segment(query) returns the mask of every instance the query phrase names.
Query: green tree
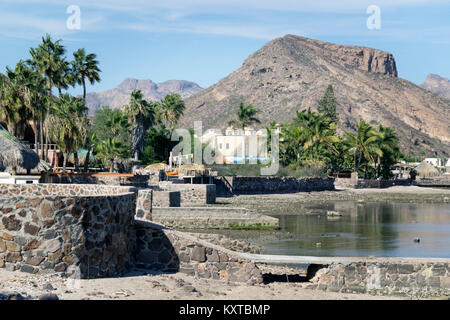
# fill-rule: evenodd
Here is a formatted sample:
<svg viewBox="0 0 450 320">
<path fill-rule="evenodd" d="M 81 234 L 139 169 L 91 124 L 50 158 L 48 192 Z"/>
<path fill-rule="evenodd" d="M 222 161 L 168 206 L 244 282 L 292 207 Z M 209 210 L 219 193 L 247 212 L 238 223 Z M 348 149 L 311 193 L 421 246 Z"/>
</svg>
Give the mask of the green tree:
<svg viewBox="0 0 450 320">
<path fill-rule="evenodd" d="M 356 132 L 344 132 L 345 138 L 345 143 L 347 147 L 347 151 L 353 158 L 353 170 L 359 172 L 362 166 L 364 166 L 364 177 L 368 178 L 368 169 L 375 166 L 376 159 L 383 156 L 383 152 L 380 147 L 379 142 L 381 138 L 381 134 L 373 126 L 361 119 L 357 123 L 356 128 Z"/>
<path fill-rule="evenodd" d="M 65 53 L 65 49 L 60 40 L 54 41 L 52 40 L 50 35 L 47 34 L 45 37 L 42 37 L 42 43 L 36 48 L 31 48 L 30 51 L 31 59 L 27 62 L 34 67 L 36 71 L 46 78 L 47 84 L 47 94 L 50 98 L 52 94 L 52 89 L 61 77 L 60 76 L 60 70 L 63 63 L 63 57 Z M 47 161 L 48 159 L 48 147 L 49 139 L 48 124 L 44 121 L 49 115 L 49 109 L 48 109 L 45 117 L 40 124 L 40 127 L 44 129 L 39 134 L 43 134 L 45 130 L 46 146 L 45 154 L 43 143 L 41 146 L 41 155 L 42 153 Z M 43 141 L 43 137 L 41 137 L 41 141 Z"/>
<path fill-rule="evenodd" d="M 119 158 L 128 157 L 128 148 L 120 139 L 116 137 L 112 138 L 111 137 L 99 142 L 95 147 L 96 151 L 96 156 L 101 159 L 105 162 L 105 164 L 109 166 L 109 172 L 113 172 L 114 168 L 114 159 Z"/>
<path fill-rule="evenodd" d="M 397 136 L 394 128 L 385 127 L 380 124 L 378 128 L 378 131 L 380 135 L 378 142 L 379 147 L 382 152 L 382 156 L 377 156 L 377 169 L 376 178 L 381 177 L 385 179 L 391 178 L 392 174 L 390 168 L 398 161 L 401 156 L 400 151 L 398 145 L 399 140 Z"/>
<path fill-rule="evenodd" d="M 167 129 L 172 130 L 176 125 L 179 119 L 183 114 L 185 109 L 185 105 L 179 94 L 175 93 L 166 95 L 160 102 L 159 105 L 154 105 L 158 110 L 159 116 L 158 120 L 164 124 Z"/>
<path fill-rule="evenodd" d="M 319 103 L 318 112 L 322 115 L 329 118 L 332 122 L 337 123 L 338 119 L 336 109 L 336 100 L 334 95 L 334 91 L 332 85 L 328 85 L 328 86 L 323 97 L 320 101 Z"/>
<path fill-rule="evenodd" d="M 99 75 L 101 71 L 98 67 L 99 63 L 96 59 L 96 54 L 92 53 L 90 54 L 86 54 L 85 50 L 86 49 L 82 48 L 73 53 L 74 59 L 72 63 L 72 72 L 74 79 L 76 83 L 83 86 L 83 98 L 86 102 L 86 80 L 92 84 L 96 82 L 100 82 L 100 75 Z"/>
<path fill-rule="evenodd" d="M 229 123 L 228 124 L 234 128 L 239 128 L 243 130 L 247 127 L 253 124 L 257 123 L 261 123 L 261 121 L 255 116 L 262 111 L 259 111 L 261 110 L 254 108 L 253 104 L 245 105 L 242 101 L 237 112 L 237 119 L 229 121 Z"/>
<path fill-rule="evenodd" d="M 136 161 L 139 159 L 139 154 L 143 152 L 145 144 L 145 135 L 148 129 L 154 124 L 155 114 L 155 109 L 156 107 L 154 103 L 145 101 L 142 93 L 140 90 L 136 90 L 131 93 L 131 100 L 129 104 L 124 107 L 124 111 L 128 116 L 131 121 L 132 125 L 132 132 L 133 130 L 132 138 L 131 151 Z"/>
<path fill-rule="evenodd" d="M 86 136 L 87 121 L 84 115 L 85 109 L 83 100 L 78 98 L 73 97 L 67 94 L 62 94 L 58 102 L 52 105 L 50 116 L 48 120 L 50 124 L 49 133 L 52 138 L 56 143 L 63 154 L 63 171 L 66 170 L 67 159 L 69 154 L 77 150 L 78 148 L 83 142 Z"/>
</svg>

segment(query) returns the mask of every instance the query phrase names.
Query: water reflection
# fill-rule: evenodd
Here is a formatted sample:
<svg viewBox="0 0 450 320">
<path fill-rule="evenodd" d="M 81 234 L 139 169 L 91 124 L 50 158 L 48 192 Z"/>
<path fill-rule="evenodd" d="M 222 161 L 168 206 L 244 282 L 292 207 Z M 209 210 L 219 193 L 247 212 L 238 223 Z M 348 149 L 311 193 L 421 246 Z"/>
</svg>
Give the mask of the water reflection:
<svg viewBox="0 0 450 320">
<path fill-rule="evenodd" d="M 268 254 L 303 255 L 332 256 L 390 256 L 413 257 L 450 257 L 450 204 L 424 204 L 385 202 L 372 202 L 368 203 L 350 202 L 336 202 L 327 204 L 313 205 L 300 209 L 307 214 L 295 215 L 271 215 L 280 219 L 281 232 L 290 232 L 296 236 L 283 239 L 265 241 L 261 239 L 260 243 L 266 247 Z M 342 216 L 328 216 L 326 211 L 338 211 Z M 414 242 L 414 238 L 420 238 L 420 243 Z"/>
</svg>

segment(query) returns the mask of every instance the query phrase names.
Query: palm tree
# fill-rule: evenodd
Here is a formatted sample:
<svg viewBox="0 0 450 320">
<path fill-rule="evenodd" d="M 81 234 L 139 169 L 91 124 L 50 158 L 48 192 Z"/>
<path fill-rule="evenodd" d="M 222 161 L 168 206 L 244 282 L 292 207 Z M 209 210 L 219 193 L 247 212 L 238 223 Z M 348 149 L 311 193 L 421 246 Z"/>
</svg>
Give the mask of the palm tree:
<svg viewBox="0 0 450 320">
<path fill-rule="evenodd" d="M 240 128 L 244 131 L 245 127 L 249 126 L 255 123 L 261 123 L 260 120 L 256 118 L 256 114 L 260 113 L 261 111 L 255 108 L 254 107 L 254 106 L 250 104 L 245 106 L 243 102 L 241 102 L 239 108 L 237 112 L 237 119 L 235 120 L 229 121 L 229 125 L 235 128 Z"/>
<path fill-rule="evenodd" d="M 154 124 L 155 112 L 155 103 L 150 103 L 143 99 L 143 95 L 140 90 L 136 90 L 131 93 L 131 100 L 129 104 L 124 107 L 124 110 L 130 119 L 133 125 L 133 132 L 131 150 L 134 157 L 137 162 L 140 154 L 143 151 L 145 142 L 145 136 L 147 129 Z"/>
<path fill-rule="evenodd" d="M 128 122 L 128 118 L 127 114 L 123 112 L 119 109 L 115 109 L 111 111 L 113 112 L 107 114 L 106 117 L 105 125 L 111 133 L 113 138 L 114 137 L 118 137 L 125 131 L 129 132 L 127 131 L 130 127 L 130 123 Z"/>
<path fill-rule="evenodd" d="M 114 168 L 114 159 L 119 157 L 123 157 L 127 156 L 127 148 L 124 144 L 119 138 L 115 137 L 104 140 L 97 144 L 95 148 L 97 153 L 96 156 L 101 159 L 103 159 L 105 163 L 109 163 L 109 172 L 113 172 Z"/>
<path fill-rule="evenodd" d="M 382 156 L 377 156 L 377 170 L 376 174 L 377 178 L 381 176 L 387 176 L 386 179 L 390 174 L 390 166 L 396 162 L 397 158 L 396 158 L 399 153 L 398 142 L 398 138 L 395 132 L 395 128 L 385 127 L 380 124 L 378 130 L 380 137 L 378 141 L 378 146 L 382 152 Z"/>
<path fill-rule="evenodd" d="M 339 141 L 339 138 L 336 134 L 336 124 L 330 118 L 321 116 L 321 114 L 313 112 L 310 108 L 296 113 L 297 116 L 293 120 L 291 125 L 284 127 L 282 132 L 283 136 L 284 151 L 289 155 L 288 162 L 301 160 L 309 165 L 319 166 L 323 166 L 327 163 L 331 162 L 333 155 L 339 154 L 336 145 Z"/>
<path fill-rule="evenodd" d="M 58 102 L 53 104 L 51 110 L 51 115 L 49 119 L 50 126 L 49 133 L 52 138 L 57 144 L 63 155 L 63 171 L 66 171 L 67 158 L 70 153 L 76 151 L 85 138 L 87 124 L 84 115 L 85 109 L 83 100 L 78 98 L 73 97 L 67 94 L 62 94 Z"/>
<path fill-rule="evenodd" d="M 42 43 L 36 48 L 30 48 L 30 54 L 32 59 L 27 62 L 34 67 L 36 71 L 46 78 L 47 84 L 47 94 L 50 98 L 52 95 L 52 90 L 55 84 L 57 84 L 60 77 L 60 70 L 63 64 L 63 56 L 65 52 L 65 47 L 60 44 L 61 40 L 52 41 L 51 36 L 47 34 L 46 36 L 42 38 Z M 45 160 L 48 160 L 48 151 L 49 135 L 48 124 L 46 124 L 44 128 L 45 119 L 41 119 L 40 127 L 45 129 L 46 133 L 46 143 Z M 49 109 L 47 109 L 45 118 L 49 117 Z M 41 153 L 44 154 L 44 147 L 42 143 L 41 148 Z M 43 135 L 43 129 L 39 134 Z M 40 140 L 44 140 L 42 136 Z"/>
<path fill-rule="evenodd" d="M 367 170 L 369 165 L 373 165 L 377 156 L 381 157 L 383 153 L 378 143 L 381 138 L 380 133 L 372 126 L 361 118 L 357 123 L 356 132 L 344 132 L 345 136 L 345 143 L 347 146 L 347 151 L 351 153 L 353 157 L 354 166 L 354 170 L 358 172 L 362 164 L 366 161 L 365 179 L 367 176 Z"/>
<path fill-rule="evenodd" d="M 159 111 L 159 115 L 160 119 L 169 129 L 173 129 L 176 125 L 179 119 L 183 114 L 185 109 L 185 105 L 179 94 L 173 93 L 167 95 L 160 101 L 159 105 L 155 105 Z"/>
<path fill-rule="evenodd" d="M 0 106 L 3 110 L 3 113 L 14 122 L 9 125 L 12 129 L 12 133 L 20 137 L 24 132 L 23 127 L 27 124 L 29 120 L 32 120 L 32 126 L 34 133 L 36 147 L 40 129 L 38 124 L 45 114 L 47 102 L 46 97 L 45 79 L 40 75 L 29 67 L 24 61 L 20 60 L 17 64 L 13 72 L 7 67 L 7 77 L 0 79 L 3 85 L 0 85 L 0 94 L 2 97 L 0 100 Z"/>
<path fill-rule="evenodd" d="M 72 63 L 72 73 L 74 77 L 75 82 L 83 86 L 83 98 L 86 102 L 86 79 L 91 84 L 96 82 L 100 82 L 100 77 L 99 73 L 102 71 L 98 68 L 99 63 L 96 59 L 96 54 L 92 53 L 86 55 L 85 49 L 83 48 L 73 53 L 74 59 Z"/>
</svg>

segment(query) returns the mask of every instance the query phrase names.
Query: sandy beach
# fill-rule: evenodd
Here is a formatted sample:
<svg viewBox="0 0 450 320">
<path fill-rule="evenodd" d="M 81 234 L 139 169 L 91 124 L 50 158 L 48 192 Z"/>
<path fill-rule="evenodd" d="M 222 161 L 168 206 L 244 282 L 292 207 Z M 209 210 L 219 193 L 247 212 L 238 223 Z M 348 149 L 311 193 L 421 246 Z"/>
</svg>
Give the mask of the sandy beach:
<svg viewBox="0 0 450 320">
<path fill-rule="evenodd" d="M 144 274 L 139 272 L 131 273 L 125 277 L 121 277 L 72 281 L 55 276 L 32 275 L 18 272 L 12 272 L 0 270 L 0 295 L 18 294 L 27 299 L 37 299 L 45 294 L 56 294 L 60 300 L 361 300 L 390 300 L 405 299 L 401 297 L 374 296 L 366 294 L 358 294 L 338 293 L 307 289 L 305 283 L 288 283 L 278 282 L 249 286 L 245 284 L 229 283 L 225 281 L 208 279 L 201 279 L 179 273 L 175 274 Z"/>
</svg>

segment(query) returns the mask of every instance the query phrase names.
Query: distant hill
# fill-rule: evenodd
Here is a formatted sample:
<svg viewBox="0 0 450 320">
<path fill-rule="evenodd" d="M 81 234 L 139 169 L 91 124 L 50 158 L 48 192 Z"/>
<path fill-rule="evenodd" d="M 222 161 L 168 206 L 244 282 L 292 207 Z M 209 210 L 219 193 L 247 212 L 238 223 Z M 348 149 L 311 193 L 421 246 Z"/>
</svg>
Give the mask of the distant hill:
<svg viewBox="0 0 450 320">
<path fill-rule="evenodd" d="M 116 88 L 100 92 L 92 92 L 87 94 L 86 103 L 89 110 L 89 115 L 94 115 L 96 110 L 102 106 L 106 105 L 112 108 L 120 108 L 129 102 L 131 93 L 134 90 L 142 90 L 145 99 L 156 101 L 159 100 L 169 93 L 178 93 L 184 100 L 203 89 L 200 86 L 192 82 L 181 80 L 171 80 L 160 83 L 155 83 L 150 80 L 140 80 L 131 78 L 127 78 L 120 84 Z"/>
<path fill-rule="evenodd" d="M 422 84 L 420 86 L 425 89 L 437 94 L 445 98 L 450 99 L 450 83 L 449 79 L 441 77 L 441 76 L 434 74 L 429 74 L 426 79 L 426 81 Z"/>
<path fill-rule="evenodd" d="M 199 92 L 186 100 L 186 110 L 179 125 L 188 128 L 192 128 L 194 120 L 203 120 L 203 129 L 212 128 L 224 128 L 230 119 L 234 118 L 240 102 L 251 103 L 263 112 L 258 115 L 263 123 L 289 121 L 295 116 L 295 112 L 310 107 L 315 110 L 329 83 L 333 85 L 338 105 L 337 109 L 341 129 L 354 130 L 356 121 L 361 118 L 373 123 L 377 123 L 396 128 L 402 149 L 414 155 L 423 150 L 428 154 L 450 156 L 450 101 L 440 97 L 404 79 L 399 78 L 395 60 L 392 54 L 380 50 L 363 47 L 339 45 L 292 35 L 287 35 L 269 42 L 246 59 L 240 68 L 210 87 Z"/>
</svg>

